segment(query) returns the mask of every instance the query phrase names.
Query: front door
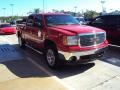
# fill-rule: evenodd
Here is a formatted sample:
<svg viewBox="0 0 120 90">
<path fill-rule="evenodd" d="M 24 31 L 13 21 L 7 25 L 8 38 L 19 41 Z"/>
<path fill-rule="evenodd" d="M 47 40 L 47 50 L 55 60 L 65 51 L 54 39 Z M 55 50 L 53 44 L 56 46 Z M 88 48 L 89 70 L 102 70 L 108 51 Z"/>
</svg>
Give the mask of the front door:
<svg viewBox="0 0 120 90">
<path fill-rule="evenodd" d="M 110 43 L 113 44 L 120 45 L 120 17 L 117 15 L 112 15 L 114 16 L 110 16 L 106 17 L 106 22 L 108 35 L 110 38 Z"/>
<path fill-rule="evenodd" d="M 104 19 L 102 17 L 98 17 L 93 21 L 92 21 L 90 25 L 92 25 L 92 26 L 100 28 L 106 30 L 106 25 L 105 27 Z"/>
</svg>

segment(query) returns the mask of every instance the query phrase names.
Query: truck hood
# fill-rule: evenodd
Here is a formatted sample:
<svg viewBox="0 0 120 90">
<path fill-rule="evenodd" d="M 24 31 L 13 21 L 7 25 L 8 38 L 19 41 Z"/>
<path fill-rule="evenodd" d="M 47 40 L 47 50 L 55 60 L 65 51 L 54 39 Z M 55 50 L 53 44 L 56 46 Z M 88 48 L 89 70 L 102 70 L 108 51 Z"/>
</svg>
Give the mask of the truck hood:
<svg viewBox="0 0 120 90">
<path fill-rule="evenodd" d="M 63 30 L 68 32 L 71 33 L 77 34 L 90 33 L 101 32 L 105 32 L 101 29 L 97 28 L 85 25 L 58 25 L 56 26 L 51 26 L 50 29 L 53 29 L 57 31 L 57 30 L 62 31 L 60 30 L 64 31 Z"/>
</svg>

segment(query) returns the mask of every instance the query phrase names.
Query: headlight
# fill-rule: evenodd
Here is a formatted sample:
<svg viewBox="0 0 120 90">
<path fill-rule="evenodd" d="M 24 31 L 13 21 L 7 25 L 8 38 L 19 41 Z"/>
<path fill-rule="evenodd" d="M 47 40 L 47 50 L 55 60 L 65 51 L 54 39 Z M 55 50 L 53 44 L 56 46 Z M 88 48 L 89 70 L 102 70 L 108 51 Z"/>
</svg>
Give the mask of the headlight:
<svg viewBox="0 0 120 90">
<path fill-rule="evenodd" d="M 66 45 L 78 45 L 79 37 L 77 36 L 64 36 L 63 39 L 63 44 Z"/>
</svg>

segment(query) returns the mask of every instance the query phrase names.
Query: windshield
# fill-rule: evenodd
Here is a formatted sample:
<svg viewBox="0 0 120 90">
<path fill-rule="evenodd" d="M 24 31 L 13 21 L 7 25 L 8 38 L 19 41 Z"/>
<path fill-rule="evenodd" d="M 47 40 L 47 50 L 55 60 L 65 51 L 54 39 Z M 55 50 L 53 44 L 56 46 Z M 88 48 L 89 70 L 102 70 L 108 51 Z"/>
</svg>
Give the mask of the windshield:
<svg viewBox="0 0 120 90">
<path fill-rule="evenodd" d="M 46 15 L 45 18 L 46 24 L 47 26 L 58 25 L 68 25 L 75 24 L 79 24 L 79 22 L 73 17 L 69 15 Z"/>
</svg>

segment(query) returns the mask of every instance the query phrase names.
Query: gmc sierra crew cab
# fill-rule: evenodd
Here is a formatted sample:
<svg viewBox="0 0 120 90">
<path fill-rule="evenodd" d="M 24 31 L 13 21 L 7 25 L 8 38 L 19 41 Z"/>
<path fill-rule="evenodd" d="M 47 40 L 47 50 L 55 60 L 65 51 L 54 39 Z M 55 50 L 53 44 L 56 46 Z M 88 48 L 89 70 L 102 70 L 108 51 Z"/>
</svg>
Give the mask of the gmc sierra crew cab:
<svg viewBox="0 0 120 90">
<path fill-rule="evenodd" d="M 17 31 L 18 41 L 21 48 L 25 48 L 25 46 L 29 46 L 33 48 L 38 51 L 40 51 L 42 50 L 45 56 L 46 61 L 49 67 L 54 68 L 60 68 L 61 66 L 62 65 L 66 63 L 85 63 L 103 56 L 105 49 L 108 45 L 108 41 L 106 39 L 106 33 L 104 30 L 89 26 L 81 25 L 79 25 L 79 23 L 75 18 L 70 15 L 61 13 L 44 13 L 42 14 L 33 14 L 29 15 L 26 21 L 26 23 L 17 25 Z"/>
</svg>

